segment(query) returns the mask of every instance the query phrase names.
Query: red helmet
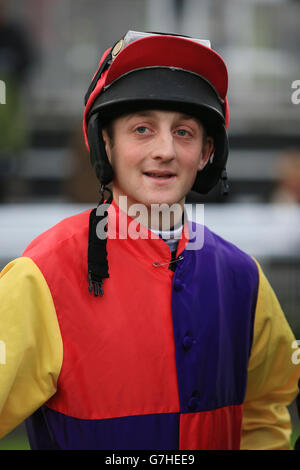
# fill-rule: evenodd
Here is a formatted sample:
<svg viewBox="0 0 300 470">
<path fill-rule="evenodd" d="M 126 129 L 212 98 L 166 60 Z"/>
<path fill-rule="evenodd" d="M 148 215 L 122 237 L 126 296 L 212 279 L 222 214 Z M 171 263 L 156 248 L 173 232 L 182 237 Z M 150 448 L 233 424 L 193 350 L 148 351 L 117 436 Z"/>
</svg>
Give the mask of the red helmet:
<svg viewBox="0 0 300 470">
<path fill-rule="evenodd" d="M 113 171 L 107 157 L 102 136 L 102 129 L 109 121 L 124 114 L 143 109 L 163 109 L 180 111 L 198 118 L 205 127 L 207 132 L 214 140 L 214 153 L 205 168 L 199 172 L 192 189 L 200 193 L 206 193 L 213 188 L 220 178 L 226 180 L 226 166 L 228 151 L 227 129 L 229 122 L 229 108 L 227 98 L 228 78 L 226 65 L 220 55 L 211 49 L 208 41 L 170 34 L 156 33 L 141 33 L 130 31 L 102 56 L 99 66 L 86 95 L 83 128 L 86 145 L 90 152 L 91 162 L 102 185 L 108 184 L 113 178 Z"/>
</svg>

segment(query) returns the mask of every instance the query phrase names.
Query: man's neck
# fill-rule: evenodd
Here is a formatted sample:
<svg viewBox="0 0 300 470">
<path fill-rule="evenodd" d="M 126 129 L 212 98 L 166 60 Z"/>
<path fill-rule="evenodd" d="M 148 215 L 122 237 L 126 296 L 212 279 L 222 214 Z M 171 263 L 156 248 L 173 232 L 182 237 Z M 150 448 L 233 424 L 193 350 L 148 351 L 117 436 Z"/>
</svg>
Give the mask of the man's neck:
<svg viewBox="0 0 300 470">
<path fill-rule="evenodd" d="M 138 219 L 138 222 L 145 227 L 151 230 L 169 232 L 177 229 L 181 227 L 183 223 L 184 205 L 184 199 L 178 203 L 175 203 L 171 205 L 165 203 L 163 204 L 152 204 L 148 206 L 137 203 L 130 203 L 130 200 L 125 196 L 119 196 L 114 194 L 114 200 L 116 204 L 122 211 L 127 213 L 132 219 Z"/>
</svg>

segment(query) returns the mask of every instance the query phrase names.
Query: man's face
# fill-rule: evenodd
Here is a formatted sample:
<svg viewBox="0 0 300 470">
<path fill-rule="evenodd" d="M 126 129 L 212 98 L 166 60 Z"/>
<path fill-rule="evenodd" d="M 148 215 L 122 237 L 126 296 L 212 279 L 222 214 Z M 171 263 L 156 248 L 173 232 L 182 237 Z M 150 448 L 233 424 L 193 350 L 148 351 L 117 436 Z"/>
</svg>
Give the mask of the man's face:
<svg viewBox="0 0 300 470">
<path fill-rule="evenodd" d="M 148 209 L 153 204 L 166 204 L 171 205 L 178 202 L 183 207 L 185 196 L 190 190 L 195 180 L 198 170 L 203 169 L 213 150 L 213 140 L 208 136 L 203 143 L 204 128 L 195 118 L 177 112 L 167 111 L 147 110 L 120 117 L 113 122 L 113 143 L 104 129 L 103 136 L 108 158 L 114 170 L 115 177 L 113 182 L 114 198 L 117 204 L 119 196 L 127 196 L 127 203 L 128 207 L 135 203 L 145 204 Z"/>
</svg>

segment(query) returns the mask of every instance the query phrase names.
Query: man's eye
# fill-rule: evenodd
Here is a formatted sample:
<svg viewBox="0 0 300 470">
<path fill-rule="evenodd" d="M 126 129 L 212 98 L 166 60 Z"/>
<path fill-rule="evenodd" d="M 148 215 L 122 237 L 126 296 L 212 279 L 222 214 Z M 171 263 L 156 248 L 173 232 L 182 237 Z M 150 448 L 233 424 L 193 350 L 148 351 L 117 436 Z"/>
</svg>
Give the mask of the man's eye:
<svg viewBox="0 0 300 470">
<path fill-rule="evenodd" d="M 187 130 L 183 129 L 179 129 L 176 131 L 179 136 L 186 137 L 190 135 L 190 134 Z"/>
<path fill-rule="evenodd" d="M 145 134 L 147 130 L 147 127 L 143 126 L 140 126 L 136 128 L 136 132 L 140 134 Z"/>
</svg>

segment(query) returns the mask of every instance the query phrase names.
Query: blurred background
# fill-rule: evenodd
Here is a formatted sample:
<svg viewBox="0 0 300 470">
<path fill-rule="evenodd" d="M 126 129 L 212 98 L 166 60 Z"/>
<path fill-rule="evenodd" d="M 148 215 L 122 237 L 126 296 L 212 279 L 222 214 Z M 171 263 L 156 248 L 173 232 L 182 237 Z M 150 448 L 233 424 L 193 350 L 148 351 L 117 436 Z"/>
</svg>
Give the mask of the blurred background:
<svg viewBox="0 0 300 470">
<path fill-rule="evenodd" d="M 10 260 L 20 255 L 33 238 L 63 218 L 94 206 L 98 201 L 98 183 L 90 167 L 81 132 L 84 95 L 97 68 L 102 53 L 129 30 L 174 32 L 210 40 L 213 48 L 225 59 L 229 73 L 229 100 L 231 119 L 229 130 L 230 152 L 228 166 L 230 194 L 223 198 L 220 187 L 198 200 L 205 203 L 205 222 L 210 228 L 259 260 L 278 297 L 296 337 L 300 340 L 300 130 L 300 95 L 295 88 L 300 77 L 300 1 L 293 0 L 105 0 L 0 0 L 0 83 L 5 83 L 5 102 L 0 96 L 0 270 Z M 23 424 L 0 441 L 0 449 L 29 448 Z M 294 403 L 290 409 L 294 425 L 293 442 L 300 433 L 299 421 Z"/>
</svg>

